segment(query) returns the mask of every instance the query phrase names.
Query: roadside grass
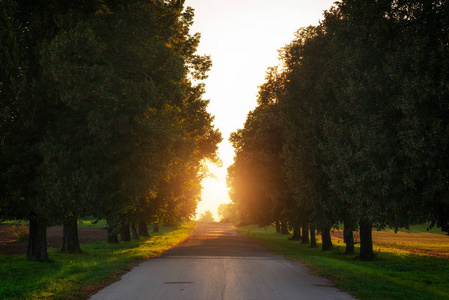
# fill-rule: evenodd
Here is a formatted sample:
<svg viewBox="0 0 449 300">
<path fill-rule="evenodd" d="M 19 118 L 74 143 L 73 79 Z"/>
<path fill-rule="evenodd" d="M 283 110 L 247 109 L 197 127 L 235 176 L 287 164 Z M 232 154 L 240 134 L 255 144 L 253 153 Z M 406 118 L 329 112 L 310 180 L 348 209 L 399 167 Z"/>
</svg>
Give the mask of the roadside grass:
<svg viewBox="0 0 449 300">
<path fill-rule="evenodd" d="M 96 220 L 92 219 L 79 219 L 78 222 L 78 227 L 81 228 L 107 228 L 107 223 L 105 219 Z"/>
<path fill-rule="evenodd" d="M 84 299 L 94 292 L 116 280 L 138 263 L 157 255 L 177 244 L 188 236 L 195 226 L 196 222 L 189 222 L 170 227 L 162 227 L 159 233 L 152 233 L 151 238 L 143 238 L 129 242 L 121 242 L 117 244 L 109 244 L 105 242 L 98 242 L 80 245 L 84 253 L 78 254 L 64 254 L 55 248 L 49 249 L 50 260 L 46 262 L 31 262 L 21 255 L 0 255 L 0 299 Z"/>
<path fill-rule="evenodd" d="M 272 226 L 266 229 L 251 225 L 236 229 L 239 233 L 261 244 L 276 253 L 282 255 L 292 261 L 300 262 L 314 274 L 328 278 L 339 288 L 359 299 L 366 300 L 371 299 L 375 300 L 380 299 L 449 299 L 449 258 L 444 258 L 412 254 L 401 249 L 391 248 L 375 245 L 376 257 L 374 261 L 367 262 L 358 260 L 358 245 L 356 245 L 356 255 L 344 255 L 344 245 L 342 241 L 333 241 L 335 250 L 322 252 L 319 237 L 318 239 L 319 247 L 313 249 L 306 245 L 302 245 L 298 242 L 288 240 L 289 236 L 277 234 Z M 391 243 L 395 243 L 398 239 L 392 232 L 390 239 Z M 435 235 L 446 240 L 449 244 L 449 236 Z M 417 247 L 426 243 L 416 241 Z"/>
</svg>

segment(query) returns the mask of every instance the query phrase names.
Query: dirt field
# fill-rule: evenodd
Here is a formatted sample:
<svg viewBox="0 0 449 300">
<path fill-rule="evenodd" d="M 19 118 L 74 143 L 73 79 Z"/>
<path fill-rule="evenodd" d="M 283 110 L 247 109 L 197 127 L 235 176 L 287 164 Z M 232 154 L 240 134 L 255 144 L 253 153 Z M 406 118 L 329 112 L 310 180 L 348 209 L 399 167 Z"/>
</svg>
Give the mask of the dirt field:
<svg viewBox="0 0 449 300">
<path fill-rule="evenodd" d="M 16 226 L 4 225 L 0 225 L 0 254 L 5 254 L 9 255 L 18 254 L 26 254 L 27 248 L 27 242 L 18 242 L 14 232 L 18 231 Z M 106 240 L 107 234 L 107 230 L 100 228 L 78 228 L 80 243 L 90 243 L 90 242 Z M 62 247 L 62 227 L 51 227 L 47 229 L 47 243 L 48 247 Z"/>
</svg>

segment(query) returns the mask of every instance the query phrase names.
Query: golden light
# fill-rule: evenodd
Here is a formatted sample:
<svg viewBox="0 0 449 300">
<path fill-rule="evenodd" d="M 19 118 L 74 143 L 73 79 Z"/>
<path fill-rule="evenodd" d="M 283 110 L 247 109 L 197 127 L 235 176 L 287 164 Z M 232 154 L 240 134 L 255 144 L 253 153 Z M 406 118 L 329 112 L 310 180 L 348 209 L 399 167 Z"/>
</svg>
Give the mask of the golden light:
<svg viewBox="0 0 449 300">
<path fill-rule="evenodd" d="M 208 178 L 203 181 L 202 201 L 198 206 L 197 211 L 198 215 L 209 209 L 217 217 L 218 204 L 230 202 L 226 187 L 226 169 L 233 161 L 234 150 L 228 141 L 230 133 L 242 128 L 248 112 L 254 109 L 256 105 L 258 86 L 264 82 L 265 72 L 267 68 L 278 64 L 278 50 L 293 40 L 295 32 L 302 27 L 317 24 L 322 17 L 323 11 L 329 9 L 335 0 L 229 0 L 225 1 L 211 0 L 186 0 L 185 6 L 190 6 L 195 9 L 194 23 L 191 30 L 192 34 L 196 32 L 201 33 L 201 42 L 198 49 L 198 54 L 210 55 L 214 66 L 209 73 L 209 78 L 205 80 L 206 88 L 205 99 L 210 99 L 208 110 L 215 118 L 215 124 L 223 134 L 224 141 L 220 144 L 219 155 L 223 162 L 223 167 L 210 166 L 211 171 L 217 178 Z"/>
<path fill-rule="evenodd" d="M 217 210 L 220 204 L 230 202 L 228 195 L 226 183 L 226 167 L 218 167 L 212 164 L 209 164 L 209 168 L 214 177 L 210 177 L 203 179 L 201 186 L 203 187 L 201 196 L 203 200 L 199 203 L 197 211 L 198 211 L 197 216 L 198 216 L 205 211 L 210 210 L 214 215 L 216 221 L 219 221 L 217 213 Z"/>
</svg>

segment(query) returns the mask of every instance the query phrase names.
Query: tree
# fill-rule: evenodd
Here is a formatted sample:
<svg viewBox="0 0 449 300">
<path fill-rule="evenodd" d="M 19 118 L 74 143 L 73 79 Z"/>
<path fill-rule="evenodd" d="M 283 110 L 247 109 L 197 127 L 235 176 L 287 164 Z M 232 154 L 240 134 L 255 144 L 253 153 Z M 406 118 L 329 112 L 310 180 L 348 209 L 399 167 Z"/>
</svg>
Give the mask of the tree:
<svg viewBox="0 0 449 300">
<path fill-rule="evenodd" d="M 241 224 L 240 215 L 236 204 L 232 202 L 228 203 L 224 203 L 220 204 L 217 211 L 220 221 L 220 222 L 231 223 L 238 225 Z"/>
<path fill-rule="evenodd" d="M 39 193 L 35 183 L 38 176 L 38 168 L 42 160 L 37 145 L 38 141 L 42 138 L 51 122 L 55 112 L 51 104 L 52 98 L 45 89 L 46 85 L 41 76 L 41 68 L 39 64 L 39 46 L 44 40 L 52 37 L 57 30 L 57 26 L 51 16 L 51 12 L 47 14 L 48 6 L 44 3 L 21 1 L 2 1 L 0 6 L 2 27 L 1 38 L 2 46 L 1 50 L 2 72 L 0 83 L 2 89 L 0 110 L 1 114 L 0 142 L 1 152 L 0 159 L 1 173 L 0 182 L 2 187 L 0 196 L 1 200 L 0 213 L 3 217 L 29 219 L 30 232 L 28 245 L 27 258 L 31 260 L 46 260 L 48 256 L 46 246 L 46 224 L 51 222 L 54 211 L 49 208 L 43 197 Z"/>
<path fill-rule="evenodd" d="M 89 1 L 83 4 L 75 4 L 59 2 L 30 4 L 24 2 L 10 7 L 6 0 L 1 6 L 2 16 L 9 30 L 1 38 L 7 42 L 5 49 L 17 49 L 16 54 L 5 53 L 5 65 L 8 69 L 1 83 L 8 85 L 7 94 L 9 100 L 1 103 L 1 198 L 0 215 L 8 217 L 30 217 L 30 259 L 46 259 L 45 226 L 62 222 L 64 226 L 64 251 L 80 251 L 76 233 L 76 218 L 87 214 L 108 218 L 108 240 L 115 241 L 120 225 L 142 221 L 144 217 L 157 211 L 158 206 L 153 204 L 162 181 L 177 177 L 173 183 L 184 189 L 175 210 L 169 212 L 187 217 L 193 215 L 198 199 L 202 159 L 217 161 L 216 152 L 221 135 L 212 125 L 213 118 L 206 111 L 207 102 L 201 99 L 204 89 L 202 84 L 195 86 L 191 80 L 203 80 L 211 64 L 209 57 L 194 54 L 200 38 L 198 34 L 191 36 L 188 31 L 193 21 L 193 10 L 189 8 L 183 11 L 183 1 L 139 1 L 129 2 Z M 159 205 L 168 206 L 166 199 Z"/>
<path fill-rule="evenodd" d="M 446 103 L 447 93 L 448 51 L 447 32 L 449 4 L 444 1 L 343 0 L 324 14 L 324 20 L 317 26 L 308 27 L 298 31 L 295 40 L 282 49 L 281 91 L 277 98 L 283 129 L 283 169 L 294 195 L 295 216 L 320 229 L 323 239 L 323 250 L 332 248 L 329 230 L 337 222 L 343 222 L 347 254 L 354 251 L 352 231 L 359 227 L 361 242 L 360 258 L 367 261 L 374 257 L 371 234 L 373 227 L 406 227 L 415 222 L 429 221 L 445 230 L 449 228 L 447 169 L 447 129 L 448 111 Z M 263 171 L 269 169 L 271 161 L 262 156 L 263 150 L 253 150 L 252 146 L 257 145 L 261 148 L 265 136 L 262 129 L 267 121 L 265 112 L 262 106 L 250 113 L 244 128 L 231 136 L 236 152 L 235 164 L 228 168 L 232 199 L 261 211 L 255 211 L 268 220 L 271 206 L 261 184 Z M 264 95 L 276 95 L 274 86 L 265 85 Z M 270 186 L 275 190 L 280 187 Z"/>
<path fill-rule="evenodd" d="M 342 1 L 337 8 L 327 14 L 323 24 L 326 34 L 330 37 L 328 47 L 336 53 L 330 65 L 331 77 L 327 84 L 333 92 L 336 103 L 335 108 L 324 117 L 324 134 L 321 140 L 327 162 L 324 168 L 329 175 L 332 189 L 338 197 L 337 201 L 344 210 L 340 211 L 340 218 L 350 230 L 359 224 L 361 243 L 361 259 L 369 260 L 374 257 L 371 234 L 373 225 L 382 229 L 385 225 L 396 226 L 407 226 L 409 221 L 400 218 L 405 193 L 402 178 L 404 159 L 398 149 L 401 149 L 397 125 L 402 116 L 392 100 L 397 90 L 395 83 L 385 76 L 387 64 L 386 58 L 392 47 L 393 42 L 397 37 L 397 26 L 391 19 L 385 17 L 391 10 L 391 1 L 378 1 L 375 5 L 369 1 Z M 351 244 L 350 235 L 346 240 Z M 349 246 L 348 253 L 353 250 Z"/>
<path fill-rule="evenodd" d="M 228 168 L 228 172 L 227 183 L 230 188 L 230 197 L 238 206 L 244 218 L 248 218 L 243 222 L 250 222 L 266 225 L 271 223 L 274 219 L 275 207 L 267 192 L 264 185 L 269 179 L 270 174 L 265 165 L 257 164 L 267 158 L 259 144 L 257 144 L 257 132 L 260 131 L 263 124 L 261 117 L 262 110 L 260 109 L 249 114 L 244 128 L 231 135 L 230 141 L 236 149 L 236 154 L 233 165 Z"/>
<path fill-rule="evenodd" d="M 265 83 L 259 88 L 258 105 L 255 110 L 249 113 L 243 128 L 231 134 L 230 140 L 235 149 L 234 164 L 228 168 L 227 184 L 230 188 L 230 197 L 237 205 L 243 223 L 255 223 L 264 226 L 280 220 L 285 233 L 287 233 L 287 222 L 292 220 L 291 194 L 283 172 L 284 161 L 281 156 L 283 145 L 283 134 L 282 119 L 280 114 L 278 102 L 283 90 L 283 78 L 276 68 L 272 68 L 267 71 Z"/>
<path fill-rule="evenodd" d="M 207 210 L 199 216 L 198 221 L 201 222 L 215 222 L 214 216 L 210 210 Z"/>
<path fill-rule="evenodd" d="M 78 140 L 69 140 L 76 147 L 90 149 L 88 156 L 82 156 L 89 162 L 96 161 L 85 168 L 94 173 L 89 178 L 103 178 L 96 183 L 88 183 L 95 188 L 96 200 L 91 208 L 96 215 L 107 218 L 112 241 L 118 241 L 115 237 L 119 227 L 128 228 L 130 223 L 148 220 L 158 211 L 157 205 L 151 204 L 157 193 L 163 207 L 169 207 L 169 198 L 163 196 L 160 186 L 164 178 L 175 178 L 173 164 L 182 175 L 178 176 L 191 183 L 191 177 L 197 177 L 199 161 L 205 158 L 214 159 L 217 144 L 221 138 L 219 132 L 211 125 L 212 117 L 204 110 L 208 103 L 200 98 L 204 90 L 201 85 L 194 87 L 187 78 L 189 72 L 197 79 L 202 79 L 210 66 L 209 57 L 198 57 L 193 54 L 199 42 L 199 36 L 188 36 L 188 28 L 194 13 L 189 9 L 182 13 L 179 3 L 163 4 L 137 2 L 114 7 L 113 15 L 98 16 L 89 22 L 85 21 L 54 38 L 48 47 L 48 73 L 60 89 L 61 99 L 68 107 L 67 111 L 89 121 L 70 127 L 79 132 L 88 132 L 93 138 L 86 140 L 84 135 Z M 187 201 L 194 201 L 184 216 L 193 215 L 196 207 L 196 196 L 176 198 L 184 207 Z M 178 218 L 178 211 L 172 207 L 166 214 L 171 221 Z M 181 188 L 181 180 L 175 180 L 176 188 L 187 193 L 188 187 Z M 71 149 L 67 144 L 61 145 L 61 138 L 57 138 L 58 146 Z M 185 177 L 187 168 L 190 178 Z M 195 182 L 199 186 L 199 176 Z M 197 187 L 195 195 L 200 194 Z M 62 206 L 69 207 L 65 201 Z M 78 101 L 82 98 L 90 101 Z M 77 54 L 73 56 L 74 48 Z M 93 140 L 96 144 L 90 145 Z"/>
<path fill-rule="evenodd" d="M 108 15 L 92 15 L 86 20 L 80 20 L 71 25 L 47 43 L 43 44 L 42 59 L 44 74 L 55 88 L 56 105 L 60 111 L 55 118 L 55 125 L 47 133 L 40 146 L 44 160 L 41 170 L 40 186 L 42 191 L 55 207 L 59 207 L 63 213 L 60 217 L 65 224 L 76 224 L 76 218 L 86 214 L 108 215 L 110 220 L 119 219 L 110 216 L 115 213 L 123 214 L 121 206 L 149 190 L 148 183 L 154 182 L 156 168 L 149 166 L 154 162 L 164 161 L 161 157 L 149 156 L 148 153 L 159 152 L 167 141 L 165 129 L 170 127 L 162 124 L 168 117 L 155 110 L 155 104 L 159 93 L 152 83 L 144 83 L 145 78 L 137 79 L 128 71 L 128 67 L 140 74 L 145 71 L 141 66 L 145 66 L 142 60 L 148 61 L 150 56 L 145 56 L 139 62 L 135 56 L 137 50 L 149 54 L 148 47 L 136 48 L 136 40 L 123 41 L 129 36 L 126 31 L 131 30 L 141 33 L 145 28 L 136 29 L 140 23 L 138 17 L 146 16 L 155 23 L 154 8 L 150 6 L 143 6 L 131 24 L 128 10 L 135 10 L 139 4 L 117 7 L 113 17 Z M 127 53 L 129 58 L 125 65 L 117 61 L 116 46 L 120 41 L 123 45 L 120 53 Z M 112 39 L 109 29 L 104 29 L 105 23 L 114 28 L 119 21 L 123 25 Z M 155 41 L 152 46 L 154 52 L 161 45 Z M 152 89 L 155 96 L 149 97 L 145 93 Z M 153 33 L 149 32 L 147 38 L 151 39 Z M 57 185 L 53 177 L 58 178 Z"/>
<path fill-rule="evenodd" d="M 300 218 L 320 230 L 323 239 L 322 250 L 330 250 L 332 246 L 329 232 L 336 219 L 335 212 L 332 205 L 333 195 L 329 187 L 329 178 L 323 168 L 324 161 L 322 150 L 319 146 L 319 137 L 323 135 L 322 121 L 324 114 L 332 105 L 332 98 L 327 97 L 327 92 L 318 91 L 321 87 L 321 78 L 326 71 L 325 61 L 326 49 L 322 34 L 319 27 L 308 27 L 299 31 L 295 40 L 284 48 L 282 55 L 286 75 L 285 92 L 286 96 L 282 98 L 280 103 L 285 121 L 285 133 L 286 139 L 282 154 L 285 159 L 285 173 L 294 192 Z"/>
<path fill-rule="evenodd" d="M 386 65 L 386 72 L 391 80 L 395 83 L 396 91 L 393 99 L 395 107 L 401 112 L 401 118 L 398 124 L 398 133 L 404 158 L 403 172 L 399 174 L 406 188 L 406 195 L 401 202 L 401 212 L 398 224 L 407 224 L 411 222 L 430 222 L 448 232 L 449 228 L 448 166 L 449 162 L 447 154 L 449 143 L 447 132 L 449 116 L 447 101 L 449 92 L 446 84 L 448 76 L 449 62 L 447 58 L 449 49 L 446 32 L 449 24 L 449 3 L 445 1 L 404 1 L 395 2 L 388 17 L 397 24 L 397 36 L 395 40 L 394 49 L 388 53 Z"/>
<path fill-rule="evenodd" d="M 444 225 L 447 205 L 440 196 L 445 194 L 443 185 L 431 185 L 423 184 L 422 174 L 427 173 L 434 179 L 444 176 L 427 162 L 426 168 L 416 160 L 416 148 L 428 158 L 428 153 L 437 153 L 439 149 L 445 149 L 445 142 L 439 130 L 444 113 L 438 97 L 428 97 L 429 105 L 419 110 L 423 117 L 418 117 L 415 99 L 420 99 L 418 103 L 426 103 L 425 90 L 429 90 L 429 82 L 441 82 L 440 72 L 429 72 L 438 75 L 420 82 L 428 70 L 435 70 L 429 64 L 418 72 L 412 69 L 419 65 L 418 61 L 426 61 L 430 49 L 445 49 L 434 46 L 441 45 L 442 39 L 431 35 L 433 41 L 420 59 L 415 45 L 429 45 L 421 42 L 418 32 L 425 27 L 418 20 L 430 25 L 424 32 L 441 33 L 447 19 L 442 17 L 448 6 L 438 1 L 431 3 L 376 1 L 354 1 L 348 0 L 339 2 L 336 7 L 325 13 L 325 18 L 319 26 L 305 30 L 284 52 L 284 61 L 287 66 L 287 76 L 285 109 L 288 128 L 286 148 L 290 178 L 308 185 L 298 188 L 298 195 L 306 195 L 307 190 L 315 184 L 317 178 L 323 178 L 322 185 L 317 185 L 321 193 L 327 189 L 320 201 L 301 201 L 316 204 L 332 212 L 317 220 L 341 221 L 345 223 L 345 239 L 348 243 L 347 253 L 353 251 L 350 233 L 359 224 L 361 240 L 361 259 L 374 258 L 371 235 L 373 226 L 380 228 L 385 226 L 402 227 L 412 223 L 432 219 Z M 422 138 L 431 132 L 423 128 L 432 128 L 439 146 L 423 148 Z M 436 205 L 424 205 L 423 199 L 431 193 Z M 413 86 L 413 98 L 402 93 Z M 404 53 L 405 45 L 409 45 L 413 50 Z M 417 92 L 416 87 L 422 85 L 423 93 Z M 429 193 L 423 193 L 426 185 L 430 186 Z M 438 207 L 439 213 L 432 213 L 433 207 Z M 429 114 L 429 107 L 439 107 Z M 420 162 L 429 160 L 421 156 Z M 411 124 L 418 125 L 412 129 Z"/>
</svg>

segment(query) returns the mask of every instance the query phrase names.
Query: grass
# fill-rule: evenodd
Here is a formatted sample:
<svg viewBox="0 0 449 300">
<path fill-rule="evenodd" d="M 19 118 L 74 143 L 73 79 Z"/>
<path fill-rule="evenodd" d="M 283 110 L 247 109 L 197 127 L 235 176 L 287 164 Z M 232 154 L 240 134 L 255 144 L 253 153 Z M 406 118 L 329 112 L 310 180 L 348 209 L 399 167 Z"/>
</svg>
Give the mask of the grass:
<svg viewBox="0 0 449 300">
<path fill-rule="evenodd" d="M 0 299 L 84 299 L 92 293 L 116 280 L 138 263 L 159 254 L 175 245 L 188 236 L 195 225 L 194 221 L 173 227 L 162 227 L 159 233 L 152 233 L 152 237 L 146 239 L 134 240 L 117 244 L 108 244 L 104 242 L 98 242 L 82 245 L 83 254 L 63 254 L 56 248 L 49 249 L 50 262 L 28 262 L 25 257 L 20 255 L 0 255 Z"/>
<path fill-rule="evenodd" d="M 441 230 L 434 232 L 429 232 L 424 229 L 425 226 L 415 226 L 409 230 L 400 230 L 396 233 L 392 230 L 372 231 L 373 241 L 376 247 L 402 250 L 411 253 L 424 255 L 437 256 L 449 258 L 449 236 L 445 233 L 441 232 Z M 342 240 L 343 234 L 342 230 L 335 230 L 331 233 L 335 239 Z M 355 240 L 359 242 L 359 236 L 355 235 Z"/>
<path fill-rule="evenodd" d="M 91 220 L 81 219 L 79 220 L 78 221 L 78 227 L 81 228 L 105 228 L 107 227 L 107 223 L 105 219 L 98 220 L 99 221 L 95 222 L 96 220 Z"/>
<path fill-rule="evenodd" d="M 26 220 L 0 220 L 0 226 L 2 225 L 17 226 L 24 225 L 28 225 L 28 221 Z"/>
<path fill-rule="evenodd" d="M 397 229 L 401 232 L 413 233 L 416 232 L 425 232 L 442 234 L 446 235 L 446 233 L 442 231 L 440 227 L 436 227 L 429 228 L 429 226 L 425 225 L 414 225 L 409 228 L 410 229 L 401 228 Z M 387 229 L 390 230 L 394 230 L 392 229 Z"/>
<path fill-rule="evenodd" d="M 426 232 L 399 232 L 395 233 L 387 231 L 373 231 L 373 241 L 378 247 L 385 248 L 401 249 L 402 250 L 418 254 L 431 255 L 439 255 L 449 257 L 449 237 L 444 235 Z"/>
<path fill-rule="evenodd" d="M 289 236 L 276 234 L 274 228 L 263 229 L 256 226 L 246 226 L 238 229 L 240 233 L 258 242 L 274 252 L 282 255 L 288 259 L 300 262 L 309 269 L 312 273 L 329 278 L 338 287 L 359 299 L 405 299 L 409 300 L 416 299 L 449 299 L 449 258 L 444 258 L 412 254 L 405 250 L 380 246 L 375 246 L 377 256 L 375 260 L 370 262 L 360 261 L 356 255 L 344 255 L 344 243 L 334 241 L 335 250 L 323 252 L 320 248 L 311 249 L 308 245 L 302 245 L 297 242 L 287 240 Z M 394 233 L 390 233 L 390 243 L 399 239 L 394 237 Z M 441 239 L 446 239 L 446 244 L 449 244 L 449 237 L 437 235 Z M 416 246 L 426 243 L 416 242 Z"/>
</svg>

